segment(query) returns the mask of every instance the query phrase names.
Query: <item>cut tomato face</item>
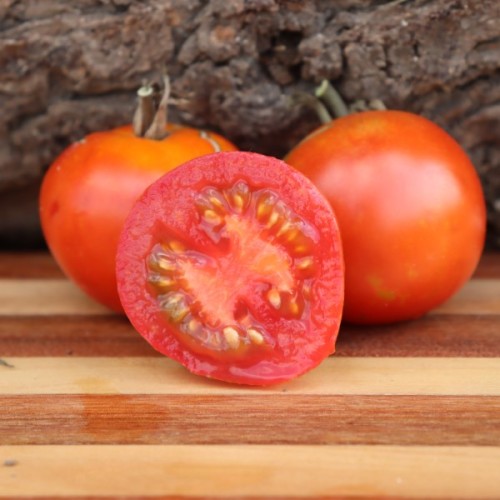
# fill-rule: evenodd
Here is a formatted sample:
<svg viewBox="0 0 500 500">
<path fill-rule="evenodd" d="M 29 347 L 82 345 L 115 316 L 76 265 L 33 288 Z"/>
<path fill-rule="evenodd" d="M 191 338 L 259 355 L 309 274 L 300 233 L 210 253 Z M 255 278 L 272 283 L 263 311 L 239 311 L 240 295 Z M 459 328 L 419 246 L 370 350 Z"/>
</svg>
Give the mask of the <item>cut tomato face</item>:
<svg viewBox="0 0 500 500">
<path fill-rule="evenodd" d="M 131 211 L 123 229 L 117 253 L 117 277 L 119 293 L 125 312 L 136 329 L 158 351 L 178 361 L 194 373 L 216 379 L 244 384 L 267 385 L 291 379 L 311 369 L 333 352 L 340 323 L 344 292 L 342 251 L 338 227 L 330 205 L 307 178 L 279 160 L 252 153 L 233 152 L 208 155 L 184 164 L 156 181 L 144 194 Z"/>
</svg>

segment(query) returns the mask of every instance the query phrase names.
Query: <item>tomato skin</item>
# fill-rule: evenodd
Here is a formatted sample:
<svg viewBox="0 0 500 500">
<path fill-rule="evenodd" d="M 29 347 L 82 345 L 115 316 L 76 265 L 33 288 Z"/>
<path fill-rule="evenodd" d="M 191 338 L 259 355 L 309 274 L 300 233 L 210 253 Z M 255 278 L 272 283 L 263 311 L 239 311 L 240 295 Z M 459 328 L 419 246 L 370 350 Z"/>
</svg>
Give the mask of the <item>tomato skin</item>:
<svg viewBox="0 0 500 500">
<path fill-rule="evenodd" d="M 162 177 L 148 188 L 133 207 L 124 225 L 117 252 L 117 276 L 119 293 L 127 316 L 139 333 L 157 350 L 182 364 L 195 374 L 233 383 L 265 386 L 288 380 L 309 371 L 334 351 L 343 305 L 343 257 L 338 227 L 331 207 L 310 181 L 280 160 L 246 152 L 226 152 L 206 156 L 190 161 Z M 315 243 L 309 247 L 315 264 L 309 304 L 300 319 L 283 318 L 263 297 L 266 286 L 263 282 L 249 283 L 240 277 L 249 271 L 238 259 L 234 272 L 222 267 L 215 281 L 209 281 L 193 304 L 205 302 L 217 309 L 224 301 L 215 290 L 221 281 L 226 283 L 222 289 L 230 295 L 240 292 L 252 317 L 273 339 L 274 345 L 267 344 L 261 349 L 251 345 L 243 354 L 214 349 L 194 348 L 188 337 L 180 335 L 166 318 L 157 297 L 151 291 L 147 268 L 152 249 L 159 245 L 164 248 L 169 237 L 179 238 L 189 257 L 197 252 L 220 261 L 245 250 L 245 232 L 229 252 L 218 238 L 212 239 L 205 232 L 194 202 L 207 187 L 224 191 L 237 182 L 244 182 L 254 194 L 270 188 L 293 211 L 315 228 Z M 263 272 L 267 279 L 279 281 L 273 267 Z M 269 236 L 265 237 L 278 248 L 286 248 L 292 239 L 279 244 Z M 248 208 L 241 217 L 251 217 L 254 208 Z M 185 287 L 192 291 L 194 286 L 192 281 Z M 253 261 L 254 254 L 250 252 L 246 257 Z M 234 290 L 228 290 L 233 282 L 237 282 Z M 257 267 L 252 267 L 250 273 L 257 273 Z M 279 235 L 280 222 L 274 235 Z"/>
<path fill-rule="evenodd" d="M 284 160 L 310 178 L 330 202 L 338 219 L 343 241 L 346 269 L 346 282 L 344 319 L 349 322 L 363 324 L 382 324 L 417 318 L 445 301 L 467 281 L 475 269 L 483 249 L 486 229 L 485 203 L 478 175 L 464 151 L 444 130 L 423 117 L 403 111 L 369 111 L 340 118 L 322 127 L 299 143 Z"/>
<path fill-rule="evenodd" d="M 106 131 L 93 133 L 66 149 L 51 165 L 43 180 L 39 199 L 42 229 L 49 249 L 65 274 L 94 299 L 117 312 L 123 312 L 116 289 L 115 266 L 115 256 L 119 235 L 126 216 L 135 201 L 150 184 L 162 175 L 186 161 L 195 157 L 214 152 L 214 140 L 222 150 L 235 150 L 235 146 L 221 136 L 210 132 L 208 139 L 197 130 L 169 124 L 170 135 L 160 141 L 136 137 L 129 125 Z"/>
</svg>

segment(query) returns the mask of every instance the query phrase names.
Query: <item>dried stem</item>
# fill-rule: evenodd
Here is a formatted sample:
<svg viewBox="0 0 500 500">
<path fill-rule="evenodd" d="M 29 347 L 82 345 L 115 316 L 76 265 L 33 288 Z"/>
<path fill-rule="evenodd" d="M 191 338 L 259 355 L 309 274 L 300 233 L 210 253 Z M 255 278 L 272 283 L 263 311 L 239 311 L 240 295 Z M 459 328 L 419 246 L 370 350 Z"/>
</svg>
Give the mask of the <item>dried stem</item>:
<svg viewBox="0 0 500 500">
<path fill-rule="evenodd" d="M 154 89 L 149 83 L 139 88 L 137 92 L 138 100 L 138 105 L 133 117 L 133 129 L 136 136 L 143 138 L 152 121 L 155 113 L 155 102 Z"/>
<path fill-rule="evenodd" d="M 168 112 L 168 106 L 171 89 L 170 80 L 167 75 L 164 75 L 164 87 L 162 95 L 152 122 L 146 132 L 144 137 L 151 139 L 160 140 L 166 137 L 168 133 L 166 129 Z"/>
<path fill-rule="evenodd" d="M 168 133 L 166 129 L 168 113 L 168 107 L 171 89 L 169 77 L 164 75 L 164 88 L 160 99 L 160 91 L 151 84 L 144 85 L 139 89 L 137 93 L 139 101 L 133 120 L 133 128 L 134 132 L 137 136 L 155 140 L 160 140 L 166 137 Z"/>
</svg>

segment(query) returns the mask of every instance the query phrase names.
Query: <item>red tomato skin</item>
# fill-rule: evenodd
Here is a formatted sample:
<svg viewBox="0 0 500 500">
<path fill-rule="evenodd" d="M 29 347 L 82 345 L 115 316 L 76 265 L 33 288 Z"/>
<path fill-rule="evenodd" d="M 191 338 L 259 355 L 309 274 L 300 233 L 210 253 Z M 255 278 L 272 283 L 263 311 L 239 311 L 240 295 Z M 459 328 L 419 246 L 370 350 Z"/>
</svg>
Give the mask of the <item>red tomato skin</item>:
<svg viewBox="0 0 500 500">
<path fill-rule="evenodd" d="M 331 207 L 310 181 L 281 161 L 258 154 L 245 152 L 223 152 L 192 160 L 164 176 L 150 186 L 137 202 L 127 218 L 120 239 L 117 255 L 117 276 L 119 293 L 128 318 L 136 329 L 156 350 L 179 362 L 195 374 L 231 383 L 266 386 L 285 381 L 309 371 L 334 352 L 342 314 L 344 290 L 344 265 L 339 230 Z M 320 232 L 318 241 L 314 248 L 314 256 L 319 261 L 310 309 L 310 320 L 306 325 L 274 317 L 257 293 L 246 298 L 258 315 L 262 313 L 262 321 L 277 340 L 278 347 L 270 351 L 247 353 L 241 358 L 226 358 L 224 354 L 195 352 L 175 335 L 148 289 L 145 262 L 152 247 L 166 234 L 183 235 L 193 246 L 209 253 L 213 244 L 201 232 L 198 226 L 198 217 L 192 201 L 203 187 L 229 185 L 240 179 L 253 188 L 270 188 L 279 194 L 293 210 L 306 217 Z M 183 196 L 176 200 L 179 191 Z"/>
<path fill-rule="evenodd" d="M 210 141 L 215 141 L 222 150 L 235 150 L 235 146 L 221 136 L 210 132 L 209 139 L 202 137 L 199 130 L 170 124 L 167 129 L 172 133 L 166 138 L 159 141 L 136 137 L 129 125 L 106 131 L 93 133 L 67 148 L 52 164 L 45 175 L 42 183 L 39 200 L 41 225 L 49 249 L 64 273 L 92 298 L 116 312 L 123 312 L 116 288 L 115 265 L 115 256 L 120 232 L 125 219 L 134 202 L 151 183 L 180 164 L 197 156 L 214 152 L 214 144 Z"/>
<path fill-rule="evenodd" d="M 423 117 L 403 111 L 370 111 L 346 116 L 322 127 L 299 143 L 286 157 L 286 161 L 310 178 L 331 203 L 338 220 L 343 240 L 346 270 L 346 282 L 344 318 L 347 322 L 363 324 L 382 324 L 417 318 L 446 301 L 469 279 L 476 267 L 483 249 L 486 229 L 486 208 L 480 181 L 472 163 L 457 142 L 442 129 Z"/>
</svg>

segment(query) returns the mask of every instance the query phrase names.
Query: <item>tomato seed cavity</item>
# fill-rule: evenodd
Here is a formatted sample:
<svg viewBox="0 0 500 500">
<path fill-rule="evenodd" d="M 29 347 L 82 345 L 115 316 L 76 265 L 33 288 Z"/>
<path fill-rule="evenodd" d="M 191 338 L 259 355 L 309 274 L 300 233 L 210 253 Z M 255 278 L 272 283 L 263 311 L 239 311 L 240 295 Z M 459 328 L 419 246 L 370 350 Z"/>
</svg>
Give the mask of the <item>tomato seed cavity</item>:
<svg viewBox="0 0 500 500">
<path fill-rule="evenodd" d="M 241 352 L 251 347 L 258 348 L 273 346 L 274 341 L 252 315 L 244 303 L 250 288 L 257 283 L 266 285 L 264 298 L 272 310 L 288 319 L 302 319 L 308 312 L 307 303 L 310 298 L 311 280 L 315 270 L 315 263 L 312 252 L 317 237 L 315 228 L 295 214 L 273 191 L 267 189 L 252 191 L 245 182 L 239 181 L 227 189 L 205 188 L 195 201 L 200 227 L 209 238 L 224 251 L 224 256 L 215 259 L 174 239 L 156 244 L 152 249 L 147 261 L 148 277 L 151 292 L 156 298 L 159 308 L 164 312 L 179 334 L 187 336 L 202 347 L 215 351 Z"/>
</svg>

